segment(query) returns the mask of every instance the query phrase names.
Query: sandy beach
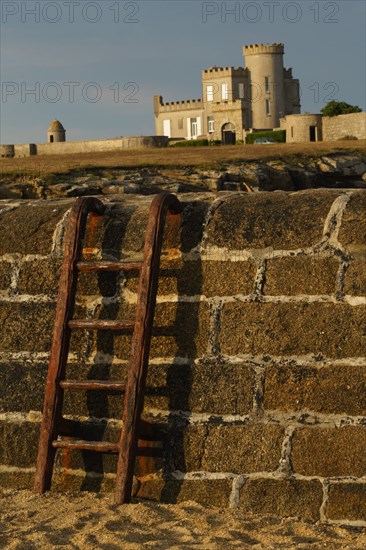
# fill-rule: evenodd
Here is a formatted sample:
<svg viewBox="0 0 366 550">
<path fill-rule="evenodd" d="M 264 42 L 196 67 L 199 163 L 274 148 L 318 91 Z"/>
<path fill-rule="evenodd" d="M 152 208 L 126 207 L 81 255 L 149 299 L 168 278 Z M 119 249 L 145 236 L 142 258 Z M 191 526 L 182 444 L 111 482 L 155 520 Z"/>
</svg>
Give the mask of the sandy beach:
<svg viewBox="0 0 366 550">
<path fill-rule="evenodd" d="M 254 517 L 240 510 L 205 508 L 194 502 L 188 501 L 178 505 L 164 505 L 146 501 L 115 507 L 112 496 L 88 493 L 35 495 L 29 491 L 0 490 L 1 527 L 0 534 L 0 547 L 6 549 L 28 550 L 33 549 L 88 549 L 129 550 L 142 548 L 167 549 L 187 549 L 199 547 L 206 550 L 230 548 L 291 549 L 306 550 L 315 548 L 340 549 L 364 549 L 366 545 L 366 528 L 306 523 L 295 518 L 281 519 L 272 516 Z"/>
</svg>

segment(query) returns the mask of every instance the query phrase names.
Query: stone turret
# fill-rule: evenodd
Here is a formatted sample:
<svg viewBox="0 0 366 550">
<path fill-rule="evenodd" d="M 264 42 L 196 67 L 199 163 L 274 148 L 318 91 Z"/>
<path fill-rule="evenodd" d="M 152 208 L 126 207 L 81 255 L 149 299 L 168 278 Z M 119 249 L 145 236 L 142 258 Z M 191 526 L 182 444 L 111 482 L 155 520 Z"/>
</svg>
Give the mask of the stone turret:
<svg viewBox="0 0 366 550">
<path fill-rule="evenodd" d="M 284 44 L 278 43 L 272 44 L 259 44 L 244 46 L 243 51 L 247 68 L 250 73 L 251 87 L 252 116 L 251 127 L 258 129 L 271 129 L 279 126 L 279 119 L 285 114 L 284 73 L 283 57 L 284 53 Z"/>
<path fill-rule="evenodd" d="M 264 54 L 277 54 L 284 55 L 284 43 L 275 43 L 273 44 L 263 44 L 247 45 L 243 47 L 243 51 L 244 57 L 251 55 Z"/>
<path fill-rule="evenodd" d="M 65 142 L 66 140 L 66 131 L 62 124 L 57 120 L 55 119 L 50 125 L 48 129 L 48 143 L 61 142 Z"/>
</svg>

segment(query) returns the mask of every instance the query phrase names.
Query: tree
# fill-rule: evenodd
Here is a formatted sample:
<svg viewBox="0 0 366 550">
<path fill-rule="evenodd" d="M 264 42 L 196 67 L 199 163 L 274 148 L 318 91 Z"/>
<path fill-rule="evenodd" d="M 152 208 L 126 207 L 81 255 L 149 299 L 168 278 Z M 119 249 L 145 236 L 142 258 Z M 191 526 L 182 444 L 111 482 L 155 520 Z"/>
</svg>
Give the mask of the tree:
<svg viewBox="0 0 366 550">
<path fill-rule="evenodd" d="M 321 108 L 321 113 L 325 116 L 329 116 L 331 117 L 343 114 L 348 114 L 353 113 L 362 112 L 361 108 L 357 106 L 353 106 L 345 102 L 336 101 L 332 101 L 328 102 L 326 106 L 322 110 Z"/>
</svg>

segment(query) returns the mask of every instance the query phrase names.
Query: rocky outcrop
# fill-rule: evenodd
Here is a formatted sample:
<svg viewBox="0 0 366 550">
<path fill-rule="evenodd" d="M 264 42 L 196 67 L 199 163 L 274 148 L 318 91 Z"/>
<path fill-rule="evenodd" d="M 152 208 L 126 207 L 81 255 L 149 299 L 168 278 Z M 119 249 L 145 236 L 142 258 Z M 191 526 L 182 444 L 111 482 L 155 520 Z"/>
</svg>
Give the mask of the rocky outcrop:
<svg viewBox="0 0 366 550">
<path fill-rule="evenodd" d="M 205 167 L 160 167 L 113 169 L 97 169 L 80 173 L 63 174 L 55 175 L 49 179 L 35 178 L 36 179 L 6 180 L 0 181 L 0 198 L 21 198 L 25 199 L 44 198 L 75 197 L 87 195 L 111 195 L 132 194 L 147 195 L 165 191 L 176 193 L 211 191 L 272 191 L 276 190 L 291 191 L 324 187 L 329 188 L 366 188 L 366 157 L 343 154 L 333 154 L 303 161 L 297 160 L 280 160 L 222 163 L 213 169 Z"/>
</svg>

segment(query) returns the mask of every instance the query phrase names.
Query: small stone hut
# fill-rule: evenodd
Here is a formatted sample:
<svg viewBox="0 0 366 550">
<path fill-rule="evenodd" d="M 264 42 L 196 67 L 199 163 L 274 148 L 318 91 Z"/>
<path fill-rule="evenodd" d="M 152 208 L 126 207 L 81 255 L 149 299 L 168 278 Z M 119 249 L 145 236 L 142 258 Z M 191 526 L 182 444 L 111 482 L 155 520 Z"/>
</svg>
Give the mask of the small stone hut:
<svg viewBox="0 0 366 550">
<path fill-rule="evenodd" d="M 48 143 L 61 142 L 65 142 L 66 140 L 66 131 L 62 124 L 56 119 L 50 124 L 50 125 L 48 129 L 48 140 L 47 138 Z"/>
</svg>

